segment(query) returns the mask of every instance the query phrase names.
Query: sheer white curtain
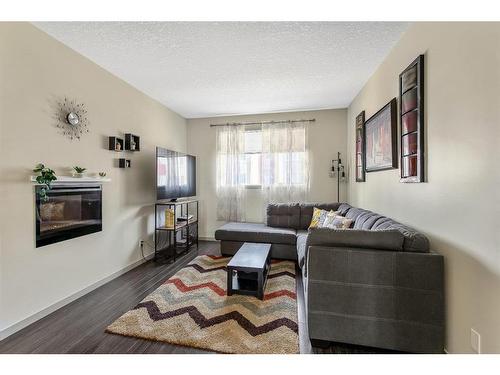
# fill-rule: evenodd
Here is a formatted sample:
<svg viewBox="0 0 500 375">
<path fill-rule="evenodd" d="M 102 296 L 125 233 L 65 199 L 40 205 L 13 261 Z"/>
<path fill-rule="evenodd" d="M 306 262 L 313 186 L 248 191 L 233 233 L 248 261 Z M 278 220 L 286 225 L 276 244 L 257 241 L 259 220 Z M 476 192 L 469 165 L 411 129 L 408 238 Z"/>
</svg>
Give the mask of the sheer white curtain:
<svg viewBox="0 0 500 375">
<path fill-rule="evenodd" d="M 245 129 L 243 125 L 217 126 L 217 179 L 216 183 L 217 205 L 217 219 L 225 221 L 245 221 L 245 196 L 244 173 L 243 168 L 245 168 L 244 159 Z"/>
<path fill-rule="evenodd" d="M 307 134 L 308 122 L 286 122 L 282 123 L 266 123 L 262 124 L 262 189 L 265 206 L 269 203 L 304 202 L 306 200 L 309 189 L 309 162 Z"/>
</svg>

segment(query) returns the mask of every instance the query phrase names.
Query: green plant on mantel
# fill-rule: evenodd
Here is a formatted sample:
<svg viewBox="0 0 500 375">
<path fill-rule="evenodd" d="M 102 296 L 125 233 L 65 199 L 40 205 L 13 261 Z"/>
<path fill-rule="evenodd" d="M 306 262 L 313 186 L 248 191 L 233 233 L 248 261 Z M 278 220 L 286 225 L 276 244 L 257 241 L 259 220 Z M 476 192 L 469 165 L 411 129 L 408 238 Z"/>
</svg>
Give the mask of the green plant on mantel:
<svg viewBox="0 0 500 375">
<path fill-rule="evenodd" d="M 34 167 L 33 172 L 40 174 L 36 178 L 36 182 L 41 185 L 42 185 L 38 192 L 40 199 L 45 202 L 48 201 L 48 197 L 47 193 L 51 187 L 51 183 L 57 179 L 55 172 L 51 169 L 46 167 L 41 162 Z"/>
<path fill-rule="evenodd" d="M 87 169 L 82 167 L 76 166 L 74 166 L 73 169 L 76 173 L 81 174 L 85 172 L 86 170 Z"/>
</svg>

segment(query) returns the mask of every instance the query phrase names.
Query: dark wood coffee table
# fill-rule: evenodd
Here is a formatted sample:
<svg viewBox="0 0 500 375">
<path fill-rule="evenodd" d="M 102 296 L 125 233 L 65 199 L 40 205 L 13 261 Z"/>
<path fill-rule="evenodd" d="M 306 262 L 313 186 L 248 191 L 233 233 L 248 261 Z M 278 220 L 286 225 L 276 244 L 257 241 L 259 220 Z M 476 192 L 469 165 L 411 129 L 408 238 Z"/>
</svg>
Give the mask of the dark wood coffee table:
<svg viewBox="0 0 500 375">
<path fill-rule="evenodd" d="M 271 258 L 270 254 L 271 244 L 259 243 L 244 243 L 227 265 L 227 296 L 234 294 L 253 295 L 262 300 L 263 300 L 265 287 L 271 262 Z"/>
</svg>

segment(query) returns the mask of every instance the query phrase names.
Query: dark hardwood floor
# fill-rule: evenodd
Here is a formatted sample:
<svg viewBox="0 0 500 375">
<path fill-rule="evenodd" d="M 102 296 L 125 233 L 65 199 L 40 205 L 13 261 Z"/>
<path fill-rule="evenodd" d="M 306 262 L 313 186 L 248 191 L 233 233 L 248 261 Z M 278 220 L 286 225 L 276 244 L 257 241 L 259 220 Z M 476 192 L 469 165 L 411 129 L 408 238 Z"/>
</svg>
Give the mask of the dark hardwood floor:
<svg viewBox="0 0 500 375">
<path fill-rule="evenodd" d="M 220 254 L 218 242 L 200 241 L 198 251 L 194 250 L 172 264 L 163 264 L 149 261 L 126 273 L 67 305 L 0 342 L 0 353 L 133 353 L 137 354 L 150 353 L 209 353 L 201 350 L 153 341 L 127 337 L 106 333 L 105 328 L 121 315 L 136 305 L 145 297 L 159 286 L 198 254 Z M 301 353 L 376 353 L 381 351 L 375 349 L 333 344 L 326 348 L 313 348 L 308 340 L 302 284 L 298 273 L 297 279 L 298 311 L 300 346 Z"/>
</svg>

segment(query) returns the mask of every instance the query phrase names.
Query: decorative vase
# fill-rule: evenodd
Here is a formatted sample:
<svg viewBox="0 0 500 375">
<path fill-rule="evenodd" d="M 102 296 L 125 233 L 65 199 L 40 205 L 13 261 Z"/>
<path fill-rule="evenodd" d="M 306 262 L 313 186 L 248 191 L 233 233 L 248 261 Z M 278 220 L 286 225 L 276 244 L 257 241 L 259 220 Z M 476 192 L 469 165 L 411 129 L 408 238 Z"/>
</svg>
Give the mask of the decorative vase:
<svg viewBox="0 0 500 375">
<path fill-rule="evenodd" d="M 174 229 L 175 225 L 175 213 L 173 209 L 171 209 L 167 208 L 166 210 L 165 208 L 165 228 L 170 229 Z"/>
<path fill-rule="evenodd" d="M 85 173 L 80 173 L 74 172 L 76 173 L 73 173 L 74 178 L 75 177 L 80 178 L 84 177 Z"/>
</svg>

